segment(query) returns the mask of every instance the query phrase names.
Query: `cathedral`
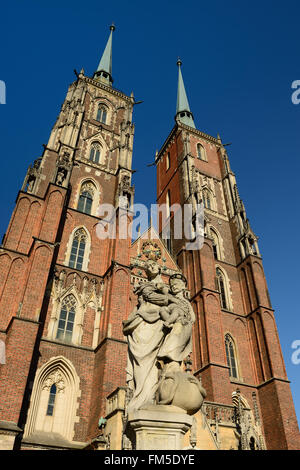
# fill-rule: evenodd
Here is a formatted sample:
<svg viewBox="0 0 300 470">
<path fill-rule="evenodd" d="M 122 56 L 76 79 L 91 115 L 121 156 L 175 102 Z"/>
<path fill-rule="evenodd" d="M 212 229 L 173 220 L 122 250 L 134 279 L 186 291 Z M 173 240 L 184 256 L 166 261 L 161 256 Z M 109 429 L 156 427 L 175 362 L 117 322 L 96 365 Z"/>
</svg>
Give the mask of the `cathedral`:
<svg viewBox="0 0 300 470">
<path fill-rule="evenodd" d="M 112 74 L 112 36 L 115 28 L 111 25 L 109 38 L 97 69 L 91 78 L 82 69 L 69 88 L 42 155 L 30 165 L 16 200 L 16 205 L 0 248 L 0 344 L 2 352 L 0 366 L 0 449 L 135 450 L 135 443 L 126 429 L 128 422 L 128 387 L 126 377 L 128 342 L 122 327 L 137 304 L 137 288 L 147 282 L 145 270 L 150 260 L 158 268 L 164 284 L 177 277 L 187 280 L 186 293 L 195 315 L 192 336 L 192 353 L 185 358 L 181 367 L 200 382 L 206 393 L 202 408 L 194 414 L 191 425 L 184 434 L 182 448 L 205 450 L 247 450 L 300 449 L 300 439 L 296 415 L 262 263 L 257 237 L 251 227 L 226 150 L 219 135 L 214 137 L 196 129 L 183 81 L 180 60 L 178 60 L 178 90 L 175 123 L 155 157 L 157 173 L 157 204 L 168 206 L 169 229 L 167 234 L 160 219 L 157 231 L 151 224 L 148 230 L 134 239 L 118 236 L 121 216 L 132 221 L 134 198 L 132 159 L 134 128 L 132 117 L 136 99 L 114 88 Z M 204 206 L 204 245 L 198 250 L 189 250 L 184 235 L 180 238 L 174 236 L 174 212 L 171 208 L 190 204 L 193 209 L 200 203 Z M 110 226 L 111 220 L 98 209 L 103 204 L 114 206 L 117 217 L 116 237 L 98 237 L 99 224 Z"/>
</svg>

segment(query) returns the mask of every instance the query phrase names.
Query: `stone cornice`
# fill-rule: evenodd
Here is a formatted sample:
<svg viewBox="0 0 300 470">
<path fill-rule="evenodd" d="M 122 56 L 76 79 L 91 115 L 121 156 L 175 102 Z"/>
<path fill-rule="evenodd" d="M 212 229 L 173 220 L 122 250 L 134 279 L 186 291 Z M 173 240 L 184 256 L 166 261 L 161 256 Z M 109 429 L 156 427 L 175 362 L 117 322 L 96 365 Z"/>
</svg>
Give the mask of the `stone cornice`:
<svg viewBox="0 0 300 470">
<path fill-rule="evenodd" d="M 84 275 L 90 277 L 96 277 L 100 279 L 101 280 L 103 280 L 104 276 L 87 271 L 76 269 L 60 263 L 55 263 L 55 267 L 61 268 L 63 270 L 67 270 L 70 272 L 74 273 L 78 273 L 78 275 Z"/>
<path fill-rule="evenodd" d="M 2 420 L 1 422 L 0 420 L 0 430 L 5 432 L 14 434 L 17 433 L 22 432 L 22 430 L 20 427 L 19 428 L 15 422 L 7 421 Z M 3 432 L 0 433 L 3 434 Z"/>
<path fill-rule="evenodd" d="M 180 125 L 178 127 L 182 128 L 208 141 L 209 142 L 214 144 L 218 146 L 219 147 L 223 146 L 222 145 L 218 139 L 203 132 L 197 129 L 195 129 L 186 125 L 182 123 L 180 123 Z"/>
<path fill-rule="evenodd" d="M 103 164 L 103 168 L 101 165 L 102 164 L 95 164 L 95 162 L 92 162 L 83 157 L 79 156 L 78 156 L 74 158 L 74 161 L 76 161 L 93 168 L 94 169 L 110 175 L 114 176 L 117 174 L 118 168 L 116 169 L 108 170 Z"/>
<path fill-rule="evenodd" d="M 198 136 L 204 139 L 209 142 L 214 144 L 219 147 L 223 146 L 222 145 L 218 139 L 203 132 L 181 123 L 176 122 L 176 123 L 169 134 L 158 153 L 157 157 L 155 160 L 155 164 L 157 164 L 160 159 L 161 156 L 169 142 L 174 135 L 174 134 L 177 130 L 182 129 L 189 131 L 189 132 Z"/>
<path fill-rule="evenodd" d="M 119 90 L 116 89 L 101 83 L 100 82 L 89 77 L 84 76 L 84 77 L 80 78 L 90 84 L 102 89 L 112 94 L 121 98 L 122 98 L 129 103 L 132 103 L 132 98 L 127 96 L 127 95 Z"/>
</svg>

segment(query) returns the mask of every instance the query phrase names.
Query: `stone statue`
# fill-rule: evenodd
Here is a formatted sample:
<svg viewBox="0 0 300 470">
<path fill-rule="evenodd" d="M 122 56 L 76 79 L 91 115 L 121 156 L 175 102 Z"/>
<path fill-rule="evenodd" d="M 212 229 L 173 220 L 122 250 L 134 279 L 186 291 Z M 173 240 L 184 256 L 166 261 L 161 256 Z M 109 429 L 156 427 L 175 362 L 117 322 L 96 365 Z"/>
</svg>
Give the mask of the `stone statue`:
<svg viewBox="0 0 300 470">
<path fill-rule="evenodd" d="M 57 175 L 56 180 L 56 184 L 60 186 L 63 184 L 65 178 L 65 174 L 63 170 L 61 169 L 59 169 Z"/>
<path fill-rule="evenodd" d="M 137 287 L 135 292 L 138 297 L 138 304 L 127 320 L 123 322 L 123 333 L 128 337 L 127 383 L 133 394 L 128 406 L 128 411 L 138 409 L 146 403 L 153 403 L 158 382 L 158 374 L 159 370 L 156 366 L 158 352 L 163 342 L 165 335 L 163 320 L 160 314 L 161 308 L 168 305 L 165 290 L 166 286 L 163 284 L 160 273 L 160 266 L 153 261 L 148 261 L 146 267 L 146 271 L 148 282 Z"/>
<path fill-rule="evenodd" d="M 162 282 L 161 275 L 161 268 L 154 260 L 149 260 L 146 265 L 147 282 L 137 287 L 135 291 L 138 297 L 137 307 L 133 311 L 127 320 L 123 322 L 123 332 L 128 338 L 127 382 L 132 393 L 132 397 L 128 405 L 128 412 L 155 405 L 171 404 L 181 408 L 186 412 L 191 414 L 196 412 L 201 407 L 205 393 L 199 382 L 191 375 L 183 371 L 181 367 L 182 362 L 192 351 L 191 335 L 195 316 L 189 301 L 183 296 L 186 289 L 186 279 L 180 274 L 176 274 L 170 277 L 169 287 Z M 188 396 L 192 397 L 190 407 L 188 403 Z M 185 400 L 180 398 L 183 393 Z"/>
</svg>

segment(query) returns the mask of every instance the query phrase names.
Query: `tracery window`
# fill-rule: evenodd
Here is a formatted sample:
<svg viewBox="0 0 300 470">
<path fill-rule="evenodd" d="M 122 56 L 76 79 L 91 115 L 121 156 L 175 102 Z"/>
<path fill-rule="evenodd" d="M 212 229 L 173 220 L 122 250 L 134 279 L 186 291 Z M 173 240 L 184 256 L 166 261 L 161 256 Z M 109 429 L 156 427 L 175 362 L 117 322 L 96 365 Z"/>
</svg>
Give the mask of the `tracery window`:
<svg viewBox="0 0 300 470">
<path fill-rule="evenodd" d="M 220 294 L 220 298 L 221 306 L 223 309 L 227 309 L 228 308 L 228 304 L 227 299 L 225 285 L 225 280 L 223 274 L 219 268 L 217 268 L 216 271 L 217 288 Z"/>
<path fill-rule="evenodd" d="M 197 145 L 197 157 L 202 160 L 205 160 L 205 151 L 203 147 L 199 142 Z"/>
<path fill-rule="evenodd" d="M 76 309 L 76 305 L 77 303 L 75 297 L 71 294 L 63 299 L 60 314 L 56 338 L 62 340 L 72 341 L 72 336 L 74 324 Z"/>
<path fill-rule="evenodd" d="M 95 191 L 95 189 L 94 185 L 90 182 L 87 182 L 82 185 L 79 198 L 78 203 L 77 209 L 82 212 L 87 214 L 91 214 L 93 199 Z"/>
<path fill-rule="evenodd" d="M 204 190 L 203 193 L 203 200 L 204 208 L 209 209 L 211 209 L 211 202 L 210 195 L 208 190 Z"/>
<path fill-rule="evenodd" d="M 106 123 L 107 115 L 107 108 L 103 105 L 100 104 L 98 107 L 96 119 L 98 121 L 105 124 Z"/>
<path fill-rule="evenodd" d="M 89 158 L 92 162 L 97 163 L 101 162 L 100 161 L 101 151 L 101 147 L 99 143 L 95 142 L 91 145 L 91 146 Z"/>
<path fill-rule="evenodd" d="M 229 372 L 230 376 L 234 378 L 238 378 L 237 363 L 234 342 L 232 338 L 229 334 L 226 334 L 225 339 L 225 346 L 226 352 L 227 364 L 229 367 Z"/>
<path fill-rule="evenodd" d="M 54 383 L 51 387 L 49 395 L 47 410 L 46 415 L 49 416 L 53 416 L 55 401 L 57 389 L 55 384 Z"/>
<path fill-rule="evenodd" d="M 28 412 L 24 435 L 26 437 L 38 432 L 57 433 L 69 441 L 74 440 L 75 430 L 75 424 L 79 419 L 77 415 L 77 411 L 79 406 L 78 398 L 80 395 L 79 378 L 73 364 L 63 356 L 57 356 L 52 358 L 38 370 L 33 384 L 30 405 Z"/>
<path fill-rule="evenodd" d="M 69 267 L 73 267 L 73 268 L 81 270 L 83 265 L 84 255 L 87 239 L 87 235 L 84 229 L 81 228 L 76 231 L 74 235 L 72 245 L 69 262 Z"/>
<path fill-rule="evenodd" d="M 213 248 L 214 258 L 217 260 L 221 259 L 220 252 L 220 247 L 219 238 L 217 234 L 211 228 L 210 233 L 211 231 L 211 235 L 213 242 L 212 246 Z"/>
</svg>

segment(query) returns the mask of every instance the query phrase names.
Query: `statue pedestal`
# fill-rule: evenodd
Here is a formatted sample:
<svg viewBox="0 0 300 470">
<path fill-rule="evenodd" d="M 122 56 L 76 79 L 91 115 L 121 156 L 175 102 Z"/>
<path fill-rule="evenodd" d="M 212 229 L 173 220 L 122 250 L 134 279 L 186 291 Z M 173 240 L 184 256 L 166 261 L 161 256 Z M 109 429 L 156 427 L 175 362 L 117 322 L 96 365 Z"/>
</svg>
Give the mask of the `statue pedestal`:
<svg viewBox="0 0 300 470">
<path fill-rule="evenodd" d="M 128 424 L 135 433 L 136 439 L 136 450 L 181 450 L 183 447 L 183 438 L 185 434 L 192 426 L 193 418 L 185 413 L 179 408 L 174 406 L 160 405 L 154 405 L 144 409 L 139 409 L 128 414 Z"/>
</svg>

